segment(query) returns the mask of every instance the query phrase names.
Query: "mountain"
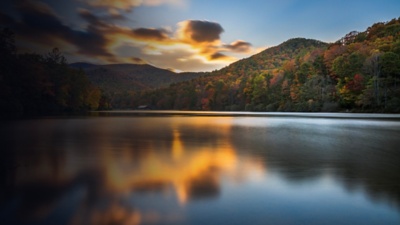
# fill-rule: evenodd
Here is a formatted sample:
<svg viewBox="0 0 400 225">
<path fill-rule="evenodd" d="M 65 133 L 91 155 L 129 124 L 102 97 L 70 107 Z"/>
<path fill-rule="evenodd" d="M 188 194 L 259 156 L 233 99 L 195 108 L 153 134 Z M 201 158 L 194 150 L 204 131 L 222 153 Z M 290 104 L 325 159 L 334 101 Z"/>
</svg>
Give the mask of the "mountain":
<svg viewBox="0 0 400 225">
<path fill-rule="evenodd" d="M 0 49 L 0 108 L 0 116 L 39 115 L 80 112 L 95 109 L 123 109 L 136 108 L 140 105 L 150 105 L 157 109 L 251 111 L 280 111 L 325 112 L 332 111 L 400 113 L 400 18 L 386 22 L 376 23 L 363 32 L 352 31 L 336 42 L 328 44 L 320 41 L 302 38 L 295 38 L 245 59 L 240 60 L 222 69 L 208 73 L 176 73 L 146 65 L 122 64 L 100 65 L 85 63 L 65 64 L 65 59 L 56 48 L 46 56 L 32 53 L 19 54 L 16 48 L 13 33 L 6 29 L 0 31 Z"/>
<path fill-rule="evenodd" d="M 230 65 L 226 68 L 222 70 L 222 72 L 229 71 L 235 72 L 235 73 L 243 71 L 250 72 L 270 71 L 271 72 L 282 67 L 284 63 L 297 58 L 303 57 L 307 55 L 307 57 L 314 57 L 312 58 L 307 58 L 308 61 L 313 59 L 325 49 L 328 47 L 328 44 L 323 42 L 311 39 L 301 38 L 293 38 L 277 46 L 269 48 L 257 54 L 245 59 L 240 60 Z"/>
<path fill-rule="evenodd" d="M 206 73 L 177 73 L 167 70 L 154 67 L 150 65 L 142 64 L 118 64 L 98 65 L 80 62 L 81 63 L 74 63 L 70 64 L 70 67 L 84 70 L 91 82 L 102 89 L 105 93 L 109 95 L 117 93 L 148 90 L 156 88 L 165 87 L 173 83 L 194 79 L 195 78 L 203 75 Z"/>
<path fill-rule="evenodd" d="M 212 72 L 206 76 L 189 81 L 175 84 L 168 88 L 155 90 L 144 95 L 139 96 L 133 101 L 137 104 L 150 104 L 155 105 L 160 109 L 212 110 L 239 110 L 264 111 L 266 107 L 274 98 L 278 99 L 280 94 L 275 90 L 278 85 L 282 85 L 285 75 L 282 68 L 289 64 L 294 67 L 296 63 L 307 62 L 314 60 L 328 47 L 328 44 L 316 40 L 301 38 L 293 38 L 277 46 L 269 48 L 257 54 L 245 59 L 240 60 L 220 70 Z M 272 92 L 268 93 L 267 89 Z"/>
<path fill-rule="evenodd" d="M 192 80 L 174 84 L 169 87 L 154 90 L 131 97 L 131 108 L 141 104 L 151 104 L 160 109 L 197 110 L 268 111 L 316 111 L 387 112 L 400 112 L 400 18 L 387 22 L 374 24 L 363 32 L 352 31 L 336 42 L 328 44 L 320 41 L 302 38 L 295 38 L 248 58 L 240 60 L 222 69 Z"/>
</svg>

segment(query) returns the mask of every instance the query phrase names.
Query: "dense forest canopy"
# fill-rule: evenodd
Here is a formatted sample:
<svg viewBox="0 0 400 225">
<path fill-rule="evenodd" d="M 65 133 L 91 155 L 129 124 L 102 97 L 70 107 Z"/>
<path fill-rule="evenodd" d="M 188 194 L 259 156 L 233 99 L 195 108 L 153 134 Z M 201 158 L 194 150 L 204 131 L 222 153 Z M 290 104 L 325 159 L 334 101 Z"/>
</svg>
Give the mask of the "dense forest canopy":
<svg viewBox="0 0 400 225">
<path fill-rule="evenodd" d="M 138 93 L 131 97 L 131 108 L 143 104 L 150 104 L 155 106 L 159 109 L 214 110 L 278 111 L 325 111 L 400 112 L 400 19 L 394 19 L 385 23 L 376 23 L 363 32 L 351 32 L 335 43 L 327 44 L 319 41 L 300 38 L 291 39 L 276 47 L 270 48 L 249 58 L 241 60 L 222 69 L 193 80 L 171 85 L 171 87 Z"/>
<path fill-rule="evenodd" d="M 9 30 L 5 29 L 0 32 L 0 94 L 1 116 L 58 114 L 101 109 L 134 109 L 141 105 L 148 105 L 158 109 L 193 110 L 248 111 L 278 111 L 327 112 L 345 111 L 358 112 L 400 112 L 400 18 L 383 23 L 376 23 L 363 32 L 351 32 L 335 43 L 328 44 L 320 41 L 302 38 L 291 39 L 278 46 L 269 48 L 249 58 L 240 60 L 222 69 L 207 73 L 185 74 L 196 78 L 182 82 L 170 81 L 169 87 L 143 88 L 134 89 L 122 86 L 115 87 L 118 77 L 105 77 L 93 73 L 116 67 L 120 71 L 118 76 L 139 83 L 148 80 L 158 83 L 151 71 L 177 76 L 171 72 L 143 65 L 134 67 L 137 75 L 133 78 L 120 72 L 128 65 L 101 68 L 95 70 L 77 69 L 68 64 L 57 48 L 46 55 L 40 55 L 32 53 L 18 54 L 15 46 L 13 33 Z M 86 75 L 85 70 L 91 74 Z"/>
<path fill-rule="evenodd" d="M 71 69 L 58 49 L 54 49 L 49 53 L 45 55 L 40 55 L 32 53 L 18 54 L 14 41 L 14 35 L 9 29 L 3 29 L 0 33 L 0 113 L 1 117 L 13 117 L 33 115 L 45 115 L 67 113 L 82 112 L 88 110 L 101 108 L 103 100 L 100 89 L 92 85 L 87 77 L 82 70 Z"/>
<path fill-rule="evenodd" d="M 105 96 L 107 96 L 109 100 L 109 104 L 119 108 L 131 108 L 131 96 L 137 92 L 159 88 L 168 87 L 170 84 L 190 80 L 204 75 L 206 73 L 196 72 L 198 73 L 191 72 L 177 73 L 169 70 L 157 68 L 147 64 L 114 64 L 98 65 L 86 63 L 73 63 L 68 66 L 73 68 L 82 69 L 88 77 L 92 84 L 100 88 Z"/>
</svg>

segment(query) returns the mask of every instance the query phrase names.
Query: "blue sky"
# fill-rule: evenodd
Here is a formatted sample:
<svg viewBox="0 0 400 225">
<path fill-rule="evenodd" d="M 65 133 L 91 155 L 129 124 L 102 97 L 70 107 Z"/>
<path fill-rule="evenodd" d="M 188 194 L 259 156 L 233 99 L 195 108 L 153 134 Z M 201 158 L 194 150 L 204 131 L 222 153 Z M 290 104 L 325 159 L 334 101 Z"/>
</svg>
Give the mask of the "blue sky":
<svg viewBox="0 0 400 225">
<path fill-rule="evenodd" d="M 238 38 L 246 39 L 259 46 L 264 45 L 270 46 L 279 44 L 288 39 L 294 37 L 303 37 L 319 39 L 328 42 L 337 40 L 352 30 L 364 30 L 369 26 L 376 22 L 387 21 L 400 16 L 400 1 L 392 0 L 373 1 L 345 0 L 330 0 L 326 1 L 316 0 L 282 0 L 278 1 L 264 0 L 232 1 L 200 0 L 188 1 L 187 7 L 180 8 L 176 8 L 168 6 L 156 7 L 143 7 L 137 9 L 137 18 L 140 23 L 148 27 L 170 26 L 187 19 L 216 21 L 222 25 L 225 31 L 222 35 L 224 39 L 231 40 Z"/>
<path fill-rule="evenodd" d="M 10 27 L 16 31 L 19 48 L 25 51 L 47 52 L 54 47 L 60 48 L 70 62 L 81 61 L 97 63 L 147 63 L 162 68 L 168 68 L 178 71 L 208 71 L 221 68 L 241 58 L 248 57 L 266 48 L 277 45 L 291 38 L 300 37 L 310 38 L 332 43 L 352 30 L 363 31 L 374 23 L 387 21 L 400 16 L 400 0 L 379 0 L 374 1 L 348 0 L 282 0 L 278 1 L 266 0 L 229 1 L 221 0 L 73 0 L 69 1 L 55 0 L 32 1 L 28 0 L 5 0 L 0 10 L 0 25 Z"/>
</svg>

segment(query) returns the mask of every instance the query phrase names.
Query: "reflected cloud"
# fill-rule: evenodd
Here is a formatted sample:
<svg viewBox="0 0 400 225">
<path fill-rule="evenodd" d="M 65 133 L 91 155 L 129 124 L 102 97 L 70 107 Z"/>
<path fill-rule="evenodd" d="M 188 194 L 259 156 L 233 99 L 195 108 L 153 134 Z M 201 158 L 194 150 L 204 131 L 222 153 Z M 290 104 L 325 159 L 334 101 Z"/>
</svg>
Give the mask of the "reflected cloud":
<svg viewBox="0 0 400 225">
<path fill-rule="evenodd" d="M 89 224 L 107 225 L 108 224 L 120 224 L 133 225 L 140 224 L 141 219 L 141 215 L 137 212 L 132 212 L 127 209 L 127 208 L 120 205 L 114 204 L 106 206 L 107 207 L 99 211 L 93 211 L 93 212 L 90 216 L 90 220 Z M 82 223 L 80 224 L 84 224 L 86 223 Z"/>
<path fill-rule="evenodd" d="M 180 137 L 181 134 L 180 134 L 179 130 L 175 128 L 174 130 L 173 128 L 173 132 L 172 149 L 172 153 L 173 159 L 178 160 L 180 159 L 182 155 L 184 150 L 183 147 L 182 141 Z"/>
<path fill-rule="evenodd" d="M 33 163 L 17 169 L 14 182 L 16 192 L 13 196 L 25 196 L 22 202 L 18 203 L 16 210 L 23 209 L 24 214 L 31 214 L 35 217 L 27 217 L 29 221 L 47 221 L 54 215 L 61 213 L 64 219 L 72 222 L 65 224 L 127 224 L 156 223 L 162 221 L 179 221 L 183 219 L 181 214 L 160 212 L 156 207 L 151 211 L 141 207 L 147 200 L 139 200 L 145 196 L 160 196 L 157 201 L 165 198 L 177 203 L 177 207 L 183 207 L 193 201 L 204 199 L 218 199 L 222 191 L 221 186 L 225 179 L 240 183 L 247 175 L 264 173 L 265 167 L 262 162 L 249 156 L 239 156 L 229 137 L 231 130 L 231 118 L 216 118 L 211 120 L 205 117 L 172 118 L 168 120 L 157 118 L 148 119 L 142 118 L 109 118 L 100 122 L 95 119 L 81 123 L 77 120 L 70 121 L 56 120 L 41 121 L 39 126 L 35 121 L 14 127 L 11 133 L 20 139 L 13 148 L 15 152 L 15 159 L 19 162 L 27 161 L 36 158 Z M 77 209 L 67 214 L 59 212 L 57 208 Z M 12 223 L 19 220 L 13 217 L 7 219 Z M 77 199 L 70 203 L 61 199 Z M 34 156 L 30 155 L 26 152 L 35 151 Z M 73 190 L 85 190 L 77 192 Z"/>
<path fill-rule="evenodd" d="M 194 138 L 195 145 L 189 141 L 181 138 L 188 132 L 184 126 L 188 121 L 181 118 L 171 119 L 171 139 L 167 141 L 169 146 L 164 145 L 165 140 L 158 144 L 154 140 L 142 146 L 146 146 L 146 152 L 140 156 L 140 158 L 133 161 L 127 160 L 125 164 L 120 160 L 120 156 L 116 157 L 108 154 L 104 154 L 103 166 L 105 173 L 105 184 L 110 190 L 122 192 L 137 191 L 141 192 L 146 191 L 161 191 L 172 187 L 180 203 L 184 204 L 191 199 L 198 199 L 204 197 L 217 197 L 219 193 L 219 188 L 221 176 L 231 176 L 233 180 L 235 174 L 242 173 L 244 168 L 248 170 L 247 172 L 257 170 L 264 171 L 264 166 L 255 160 L 247 159 L 244 157 L 239 161 L 235 149 L 229 142 L 228 136 L 230 131 L 230 126 L 226 118 L 210 122 L 208 119 L 199 117 L 190 121 L 190 129 L 195 129 L 199 131 L 198 135 L 190 136 L 188 138 Z M 210 123 L 219 124 L 218 129 L 215 134 L 218 140 L 199 143 L 203 135 L 201 131 L 206 130 Z M 134 150 L 129 148 L 122 151 L 127 152 Z M 108 146 L 104 142 L 102 146 Z"/>
<path fill-rule="evenodd" d="M 375 202 L 366 201 L 372 207 L 381 204 L 389 208 L 395 205 L 399 209 L 399 191 L 394 183 L 398 180 L 399 156 L 396 146 L 400 143 L 397 138 L 399 122 L 383 121 L 379 122 L 352 120 L 305 119 L 256 117 L 250 118 L 219 116 L 171 116 L 137 117 L 121 116 L 117 117 L 99 117 L 80 119 L 58 119 L 32 120 L 12 122 L 0 129 L 5 149 L 6 157 L 0 159 L 7 170 L 2 170 L 1 194 L 3 202 L 0 209 L 8 210 L 2 218 L 8 224 L 35 223 L 44 225 L 56 217 L 68 224 L 108 224 L 187 223 L 189 212 L 200 205 L 226 204 L 234 210 L 246 210 L 246 206 L 232 206 L 232 202 L 241 202 L 244 198 L 255 207 L 265 207 L 264 203 L 284 201 L 282 210 L 287 210 L 287 204 L 293 204 L 292 197 L 307 205 L 309 200 L 316 201 L 331 190 L 338 190 L 341 194 L 341 203 L 347 204 L 346 197 L 367 196 Z M 327 177 L 329 182 L 314 188 L 317 192 L 323 186 L 322 194 L 315 198 L 309 197 L 307 187 L 322 181 Z M 278 192 L 283 196 L 269 196 Z"/>
</svg>

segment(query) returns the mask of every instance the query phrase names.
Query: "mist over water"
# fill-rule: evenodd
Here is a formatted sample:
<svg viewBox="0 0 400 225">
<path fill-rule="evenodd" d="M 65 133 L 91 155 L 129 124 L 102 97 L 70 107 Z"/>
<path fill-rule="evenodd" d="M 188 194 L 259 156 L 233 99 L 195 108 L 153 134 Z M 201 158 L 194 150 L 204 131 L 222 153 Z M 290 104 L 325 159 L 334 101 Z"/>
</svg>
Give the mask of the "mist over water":
<svg viewBox="0 0 400 225">
<path fill-rule="evenodd" d="M 400 121 L 390 116 L 377 119 L 355 117 L 319 116 L 262 115 L 252 116 L 247 115 L 151 114 L 115 114 L 104 116 L 50 118 L 4 122 L 0 129 L 2 147 L 1 170 L 0 220 L 10 224 L 398 224 L 400 220 L 400 151 Z"/>
</svg>

